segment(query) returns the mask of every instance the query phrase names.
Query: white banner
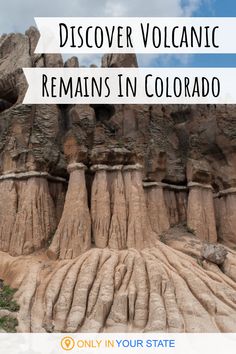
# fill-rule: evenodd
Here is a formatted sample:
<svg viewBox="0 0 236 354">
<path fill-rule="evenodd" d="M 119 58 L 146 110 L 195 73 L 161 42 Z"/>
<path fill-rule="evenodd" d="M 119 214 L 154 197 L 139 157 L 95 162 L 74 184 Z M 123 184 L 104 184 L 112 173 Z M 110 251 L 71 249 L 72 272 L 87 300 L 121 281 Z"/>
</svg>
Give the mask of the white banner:
<svg viewBox="0 0 236 354">
<path fill-rule="evenodd" d="M 148 53 L 159 54 L 164 53 L 168 54 L 181 53 L 236 53 L 236 18 L 178 17 L 174 18 L 154 17 L 147 18 L 137 17 L 71 17 L 67 18 L 47 17 L 37 17 L 35 20 L 41 35 L 35 53 L 75 53 L 79 54 L 104 53 Z"/>
<path fill-rule="evenodd" d="M 71 353 L 90 354 L 94 353 L 99 354 L 107 354 L 111 353 L 116 354 L 200 354 L 211 354 L 235 354 L 236 342 L 236 334 L 175 334 L 169 333 L 121 334 L 123 333 L 115 334 L 108 333 L 102 334 L 93 334 L 89 333 L 87 334 L 0 334 L 0 353 L 5 354 L 60 354 L 68 352 Z"/>
<path fill-rule="evenodd" d="M 24 71 L 29 86 L 24 99 L 24 104 L 236 104 L 236 91 L 235 87 L 236 79 L 236 68 L 122 68 L 25 68 Z"/>
</svg>

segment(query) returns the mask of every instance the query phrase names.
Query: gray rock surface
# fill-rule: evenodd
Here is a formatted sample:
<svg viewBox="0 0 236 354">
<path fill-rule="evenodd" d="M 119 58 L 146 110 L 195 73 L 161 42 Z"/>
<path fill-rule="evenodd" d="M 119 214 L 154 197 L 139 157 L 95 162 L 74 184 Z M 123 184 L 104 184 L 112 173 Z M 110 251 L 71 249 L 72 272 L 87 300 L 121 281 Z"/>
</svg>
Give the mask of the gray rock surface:
<svg viewBox="0 0 236 354">
<path fill-rule="evenodd" d="M 228 252 L 227 251 L 224 246 L 217 244 L 205 244 L 202 249 L 202 257 L 207 260 L 218 265 L 219 265 L 223 264 L 226 258 Z"/>
</svg>

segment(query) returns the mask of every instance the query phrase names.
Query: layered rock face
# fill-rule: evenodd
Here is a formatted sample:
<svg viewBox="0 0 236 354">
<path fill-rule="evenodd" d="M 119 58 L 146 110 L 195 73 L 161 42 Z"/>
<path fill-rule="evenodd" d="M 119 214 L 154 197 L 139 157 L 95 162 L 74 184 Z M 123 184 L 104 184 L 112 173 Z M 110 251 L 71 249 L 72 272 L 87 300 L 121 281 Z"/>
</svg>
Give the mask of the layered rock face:
<svg viewBox="0 0 236 354">
<path fill-rule="evenodd" d="M 75 67 L 80 64 L 74 56 L 64 64 L 60 55 L 35 55 L 34 51 L 39 35 L 36 29 L 30 28 L 26 33 L 5 35 L 0 37 L 0 278 L 17 289 L 16 298 L 20 306 L 18 332 L 137 332 L 141 331 L 192 332 L 236 332 L 236 254 L 234 250 L 236 243 L 236 110 L 235 106 L 94 105 L 28 106 L 21 104 L 26 88 L 22 67 L 40 66 L 58 66 Z M 109 55 L 103 57 L 101 66 L 120 67 L 138 67 L 135 55 Z"/>
<path fill-rule="evenodd" d="M 57 164 L 60 170 L 61 160 L 60 147 L 57 142 L 60 123 L 58 117 L 59 109 L 55 106 L 34 105 L 30 106 L 21 104 L 27 87 L 22 68 L 24 67 L 52 65 L 58 66 L 58 56 L 38 56 L 33 54 L 39 35 L 36 29 L 32 28 L 27 31 L 26 35 L 18 34 L 3 35 L 0 40 L 1 56 L 0 73 L 1 71 L 0 88 L 1 117 L 0 122 L 0 162 L 1 178 L 0 182 L 1 204 L 0 208 L 1 222 L 1 234 L 0 239 L 1 249 L 15 256 L 28 254 L 46 247 L 49 240 L 53 235 L 60 217 L 61 203 L 64 204 L 64 180 L 51 175 L 52 169 Z M 50 189 L 53 183 L 59 194 L 53 199 Z"/>
<path fill-rule="evenodd" d="M 97 248 L 108 248 L 120 250 L 130 248 L 135 248 L 140 250 L 152 244 L 155 239 L 155 234 L 152 230 L 147 208 L 142 181 L 142 166 L 138 164 L 125 166 L 119 165 L 109 166 L 100 164 L 91 166 L 90 172 L 94 174 L 90 195 L 91 215 L 88 206 L 88 202 L 87 189 L 85 181 L 84 165 L 80 163 L 69 164 L 70 179 L 62 216 L 55 235 L 47 253 L 50 258 L 60 259 L 74 258 L 88 250 L 92 241 Z M 155 209 L 158 215 L 158 204 Z"/>
<path fill-rule="evenodd" d="M 55 230 L 55 209 L 54 204 L 49 192 L 48 183 L 46 178 L 40 176 L 40 174 L 33 177 L 31 172 L 30 177 L 26 174 L 22 174 L 14 176 L 4 175 L 0 183 L 1 185 L 1 212 L 0 216 L 1 230 L 1 249 L 15 256 L 25 254 L 29 254 L 46 246 L 48 240 L 50 236 Z"/>
</svg>

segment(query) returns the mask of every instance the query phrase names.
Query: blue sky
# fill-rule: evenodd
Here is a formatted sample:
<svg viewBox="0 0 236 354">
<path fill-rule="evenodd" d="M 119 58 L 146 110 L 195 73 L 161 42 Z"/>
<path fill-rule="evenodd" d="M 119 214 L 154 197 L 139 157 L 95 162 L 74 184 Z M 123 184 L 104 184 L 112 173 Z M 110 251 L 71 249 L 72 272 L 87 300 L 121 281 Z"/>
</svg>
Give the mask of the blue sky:
<svg viewBox="0 0 236 354">
<path fill-rule="evenodd" d="M 0 33 L 19 32 L 23 32 L 31 25 L 35 25 L 34 21 L 34 17 L 47 16 L 143 16 L 163 16 L 167 17 L 178 16 L 236 17 L 236 0 L 135 0 L 39 0 L 7 0 L 1 2 L 0 17 Z M 165 55 L 153 56 L 148 55 L 142 56 L 138 56 L 139 66 L 156 66 L 160 67 L 169 66 L 180 67 L 184 66 L 203 67 L 236 67 L 236 55 L 228 55 L 223 54 L 219 55 L 178 55 L 169 56 Z M 78 57 L 81 65 L 88 65 L 92 63 L 99 65 L 100 61 L 100 56 L 96 55 Z"/>
<path fill-rule="evenodd" d="M 193 67 L 236 67 L 236 54 L 234 55 L 228 54 L 208 55 L 197 55 L 173 56 L 166 61 L 166 56 L 164 55 L 160 56 L 157 60 L 154 59 L 152 64 L 155 66 L 166 67 L 164 66 Z M 236 0 L 202 0 L 200 5 L 197 9 L 193 14 L 193 16 L 200 17 L 236 17 Z"/>
</svg>

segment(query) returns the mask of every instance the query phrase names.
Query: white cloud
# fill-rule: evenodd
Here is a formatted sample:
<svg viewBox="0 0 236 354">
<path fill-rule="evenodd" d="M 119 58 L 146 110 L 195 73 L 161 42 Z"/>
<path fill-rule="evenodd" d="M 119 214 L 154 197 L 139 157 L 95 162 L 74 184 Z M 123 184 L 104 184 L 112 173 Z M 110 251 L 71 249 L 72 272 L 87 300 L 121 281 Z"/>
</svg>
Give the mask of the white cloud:
<svg viewBox="0 0 236 354">
<path fill-rule="evenodd" d="M 120 3 L 116 2 L 107 1 L 105 5 L 105 11 L 104 15 L 107 16 L 117 16 L 115 17 L 125 16 L 127 11 L 127 7 L 125 7 L 125 3 L 119 2 Z"/>
<path fill-rule="evenodd" d="M 208 0 L 66 0 L 42 0 L 38 1 L 32 0 L 7 0 L 1 2 L 0 19 L 0 33 L 17 32 L 23 32 L 31 25 L 35 25 L 33 18 L 43 16 L 93 16 L 152 16 L 156 17 L 163 16 L 169 17 L 176 16 L 192 16 L 199 7 L 202 1 L 210 1 Z M 99 64 L 100 60 L 98 56 L 90 56 L 90 63 Z M 82 65 L 89 65 L 88 56 L 84 56 L 83 58 L 79 58 Z M 148 66 L 148 55 L 145 60 Z"/>
<path fill-rule="evenodd" d="M 189 0 L 183 8 L 183 16 L 192 16 L 192 13 L 193 15 L 195 11 L 197 11 L 201 3 L 201 0 Z"/>
<path fill-rule="evenodd" d="M 28 26 L 34 24 L 33 18 L 41 16 L 152 16 L 156 17 L 161 16 L 191 16 L 201 3 L 201 0 L 117 0 L 42 0 L 38 1 L 32 0 L 8 0 L 3 2 L 2 0 L 0 14 L 0 32 L 24 31 Z"/>
</svg>

